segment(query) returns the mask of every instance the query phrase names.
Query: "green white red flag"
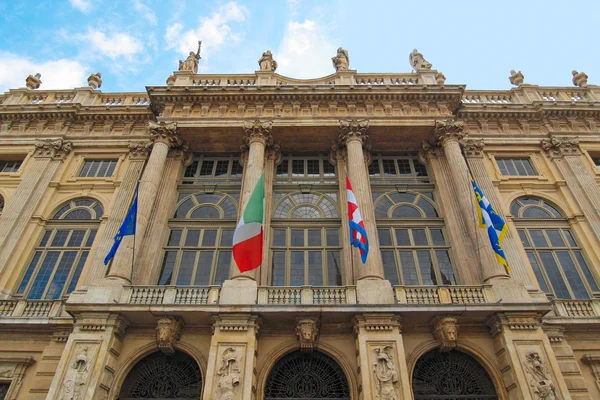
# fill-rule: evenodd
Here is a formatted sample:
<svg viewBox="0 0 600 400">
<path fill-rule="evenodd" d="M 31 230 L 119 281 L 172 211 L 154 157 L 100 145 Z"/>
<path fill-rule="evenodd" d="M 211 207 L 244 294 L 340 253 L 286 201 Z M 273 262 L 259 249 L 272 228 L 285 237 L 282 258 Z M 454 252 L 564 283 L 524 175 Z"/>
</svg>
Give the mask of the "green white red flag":
<svg viewBox="0 0 600 400">
<path fill-rule="evenodd" d="M 264 221 L 264 172 L 260 177 L 253 191 L 235 230 L 233 238 L 233 257 L 240 271 L 244 272 L 258 268 L 261 264 L 263 251 Z"/>
</svg>

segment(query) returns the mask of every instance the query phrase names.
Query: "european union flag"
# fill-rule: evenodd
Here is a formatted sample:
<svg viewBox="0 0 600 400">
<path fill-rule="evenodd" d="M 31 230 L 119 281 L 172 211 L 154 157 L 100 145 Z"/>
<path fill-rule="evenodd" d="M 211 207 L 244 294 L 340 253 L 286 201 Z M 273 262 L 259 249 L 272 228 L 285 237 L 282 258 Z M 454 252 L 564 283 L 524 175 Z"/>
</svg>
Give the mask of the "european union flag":
<svg viewBox="0 0 600 400">
<path fill-rule="evenodd" d="M 480 227 L 487 229 L 489 238 L 494 252 L 499 263 L 503 265 L 509 274 L 510 270 L 504 252 L 501 246 L 504 237 L 508 229 L 508 227 L 504 220 L 495 212 L 491 204 L 484 195 L 471 176 L 471 182 L 474 190 L 476 201 L 476 207 L 478 214 Z"/>
<path fill-rule="evenodd" d="M 137 210 L 138 206 L 138 190 L 136 187 L 136 192 L 135 197 L 131 206 L 121 226 L 117 232 L 114 238 L 114 243 L 108 254 L 103 261 L 106 266 L 115 255 L 121 242 L 123 237 L 130 235 L 135 235 L 136 231 Z"/>
</svg>

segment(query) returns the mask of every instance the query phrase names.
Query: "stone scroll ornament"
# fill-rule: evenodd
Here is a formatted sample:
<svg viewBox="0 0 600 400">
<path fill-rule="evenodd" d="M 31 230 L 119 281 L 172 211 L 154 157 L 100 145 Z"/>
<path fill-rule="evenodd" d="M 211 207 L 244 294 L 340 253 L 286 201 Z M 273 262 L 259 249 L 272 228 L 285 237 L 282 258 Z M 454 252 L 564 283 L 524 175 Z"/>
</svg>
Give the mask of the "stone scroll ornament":
<svg viewBox="0 0 600 400">
<path fill-rule="evenodd" d="M 219 378 L 216 391 L 215 400 L 234 400 L 236 397 L 236 390 L 239 386 L 240 382 L 240 358 L 237 349 L 233 347 L 228 347 L 223 352 L 221 359 L 221 365 L 217 372 Z"/>
<path fill-rule="evenodd" d="M 375 357 L 375 362 L 373 365 L 373 370 L 376 386 L 376 395 L 378 400 L 397 400 L 399 399 L 396 388 L 399 379 L 399 375 L 393 360 L 393 346 L 385 346 L 383 347 L 378 347 L 374 349 Z"/>
<path fill-rule="evenodd" d="M 557 394 L 551 376 L 548 372 L 544 361 L 538 352 L 530 352 L 526 354 L 526 367 L 530 385 L 532 389 L 536 399 L 543 400 L 559 400 L 560 398 Z"/>
<path fill-rule="evenodd" d="M 88 358 L 88 347 L 85 347 L 77 353 L 74 360 L 68 367 L 62 386 L 62 394 L 60 398 L 63 400 L 85 400 L 85 389 L 87 385 L 88 377 L 91 367 L 93 364 L 93 358 Z"/>
</svg>

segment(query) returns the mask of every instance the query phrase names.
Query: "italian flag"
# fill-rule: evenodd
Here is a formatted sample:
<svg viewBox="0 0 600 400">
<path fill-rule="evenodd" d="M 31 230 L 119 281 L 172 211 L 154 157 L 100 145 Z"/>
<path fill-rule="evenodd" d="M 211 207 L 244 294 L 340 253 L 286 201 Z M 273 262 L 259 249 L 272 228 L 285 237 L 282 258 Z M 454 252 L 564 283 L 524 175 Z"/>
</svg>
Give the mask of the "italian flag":
<svg viewBox="0 0 600 400">
<path fill-rule="evenodd" d="M 262 262 L 263 244 L 264 202 L 264 172 L 260 177 L 253 192 L 239 221 L 233 236 L 233 257 L 240 271 L 244 272 L 258 268 Z"/>
</svg>

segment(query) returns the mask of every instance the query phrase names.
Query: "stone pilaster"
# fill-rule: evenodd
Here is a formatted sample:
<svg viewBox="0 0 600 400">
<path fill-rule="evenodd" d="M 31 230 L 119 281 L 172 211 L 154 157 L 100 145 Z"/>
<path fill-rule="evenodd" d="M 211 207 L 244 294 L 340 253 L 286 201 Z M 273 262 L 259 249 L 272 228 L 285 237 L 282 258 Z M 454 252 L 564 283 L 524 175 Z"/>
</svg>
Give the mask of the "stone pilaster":
<svg viewBox="0 0 600 400">
<path fill-rule="evenodd" d="M 362 388 L 360 399 L 377 399 L 392 398 L 400 400 L 407 400 L 412 399 L 411 388 L 405 354 L 400 322 L 399 318 L 391 314 L 364 314 L 355 316 L 354 327 L 357 348 L 356 352 L 359 369 L 359 384 Z"/>
<path fill-rule="evenodd" d="M 46 190 L 50 181 L 61 163 L 69 154 L 72 149 L 72 143 L 61 139 L 48 139 L 35 141 L 35 148 L 31 164 L 27 169 L 16 191 L 8 200 L 0 218 L 0 273 L 5 269 L 15 248 Z"/>
<path fill-rule="evenodd" d="M 271 235 L 271 219 L 273 203 L 273 186 L 275 175 L 276 165 L 281 161 L 281 153 L 279 145 L 273 145 L 266 150 L 264 177 L 265 193 L 264 218 L 264 232 L 265 244 L 263 248 L 263 261 L 260 270 L 260 286 L 268 286 L 269 266 L 270 239 Z"/>
<path fill-rule="evenodd" d="M 122 317 L 105 313 L 83 313 L 75 316 L 76 320 L 74 330 L 68 339 L 46 399 L 106 399 L 111 388 L 114 383 L 114 374 L 117 368 L 118 356 L 121 350 L 122 341 L 128 322 Z"/>
<path fill-rule="evenodd" d="M 352 248 L 350 242 L 349 226 L 347 222 L 348 211 L 345 172 L 347 156 L 345 147 L 341 147 L 337 144 L 333 144 L 330 153 L 330 159 L 336 166 L 338 174 L 338 188 L 339 192 L 338 199 L 340 210 L 340 214 L 342 221 L 341 225 L 340 238 L 342 246 L 342 262 L 344 285 L 355 285 L 356 281 L 355 270 L 352 261 L 354 261 L 352 257 Z M 360 258 L 357 262 L 360 262 Z"/>
<path fill-rule="evenodd" d="M 258 351 L 257 335 L 259 328 L 257 317 L 249 314 L 227 314 L 214 317 L 213 334 L 211 341 L 203 398 L 209 400 L 231 399 L 236 400 L 251 400 L 256 398 L 256 379 L 255 368 Z"/>
<path fill-rule="evenodd" d="M 369 251 L 365 266 L 361 265 L 359 249 L 352 249 L 354 272 L 357 279 L 357 293 L 360 303 L 367 303 L 376 304 L 393 302 L 393 297 L 391 285 L 388 281 L 384 280 L 384 274 L 375 221 L 374 209 L 365 154 L 362 147 L 367 146 L 368 137 L 366 133 L 370 123 L 365 120 L 341 120 L 338 141 L 339 145 L 345 146 L 347 157 L 347 165 L 348 173 L 367 233 L 369 244 Z"/>
<path fill-rule="evenodd" d="M 176 132 L 176 123 L 167 123 L 163 121 L 157 123 L 149 122 L 150 133 L 153 144 L 149 158 L 141 178 L 138 191 L 138 204 L 137 223 L 135 239 L 135 254 L 138 258 L 145 250 L 144 241 L 150 215 L 154 206 L 161 178 L 164 170 L 169 149 L 181 147 L 183 142 Z M 134 236 L 125 236 L 122 241 L 108 273 L 102 285 L 121 285 L 131 283 L 133 264 L 132 266 Z"/>
<path fill-rule="evenodd" d="M 541 315 L 533 312 L 523 312 L 521 313 L 500 313 L 492 316 L 487 321 L 493 341 L 494 351 L 498 358 L 497 364 L 502 374 L 503 382 L 509 399 L 570 399 L 567 385 L 561 373 L 560 367 L 548 338 L 541 328 Z"/>
</svg>

